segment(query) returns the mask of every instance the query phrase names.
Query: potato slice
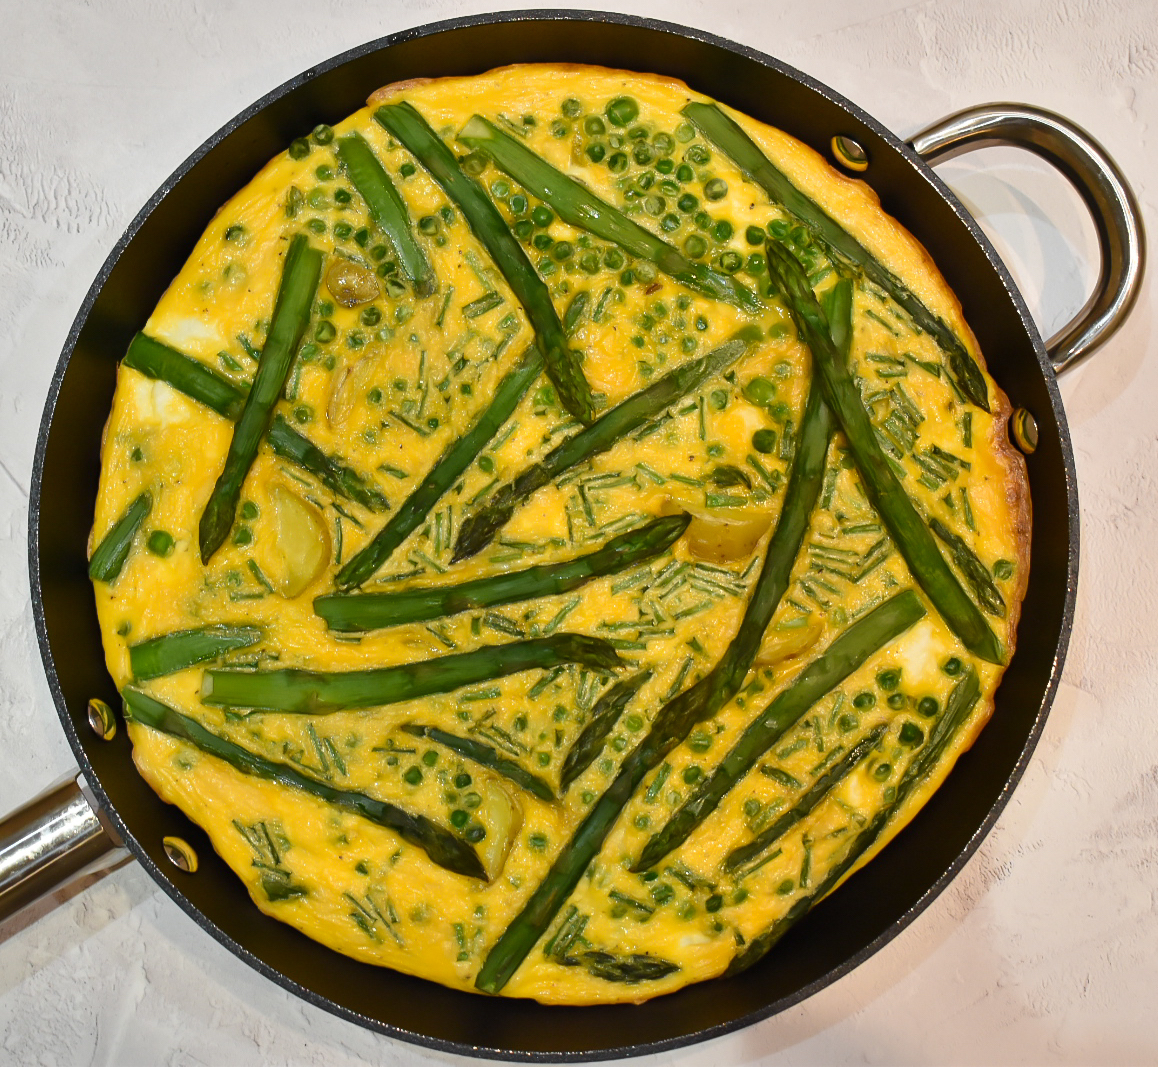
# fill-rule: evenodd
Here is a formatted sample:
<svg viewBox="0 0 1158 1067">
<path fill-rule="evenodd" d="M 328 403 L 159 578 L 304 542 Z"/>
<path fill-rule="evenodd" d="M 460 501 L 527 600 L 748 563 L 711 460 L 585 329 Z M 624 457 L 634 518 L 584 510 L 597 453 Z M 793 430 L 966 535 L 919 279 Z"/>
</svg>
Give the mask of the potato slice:
<svg viewBox="0 0 1158 1067">
<path fill-rule="evenodd" d="M 823 624 L 810 616 L 804 616 L 778 625 L 770 626 L 765 633 L 764 638 L 755 660 L 755 666 L 760 667 L 772 666 L 783 660 L 799 654 L 812 646 L 820 636 L 823 630 Z"/>
<path fill-rule="evenodd" d="M 523 811 L 521 805 L 501 785 L 490 781 L 483 789 L 484 798 L 479 814 L 487 832 L 481 851 L 481 858 L 489 879 L 493 881 L 500 873 L 523 823 Z"/>
<path fill-rule="evenodd" d="M 772 513 L 750 508 L 735 509 L 731 514 L 704 510 L 701 500 L 696 502 L 676 496 L 666 498 L 660 510 L 664 515 L 685 512 L 693 516 L 684 538 L 688 548 L 695 557 L 703 560 L 723 564 L 750 557 L 760 539 L 771 528 Z"/>
<path fill-rule="evenodd" d="M 275 566 L 270 578 L 281 595 L 287 598 L 297 597 L 322 574 L 330 560 L 331 550 L 328 528 L 317 509 L 283 486 L 275 485 L 270 489 L 270 499 L 273 507 L 275 550 L 273 554 Z"/>
</svg>

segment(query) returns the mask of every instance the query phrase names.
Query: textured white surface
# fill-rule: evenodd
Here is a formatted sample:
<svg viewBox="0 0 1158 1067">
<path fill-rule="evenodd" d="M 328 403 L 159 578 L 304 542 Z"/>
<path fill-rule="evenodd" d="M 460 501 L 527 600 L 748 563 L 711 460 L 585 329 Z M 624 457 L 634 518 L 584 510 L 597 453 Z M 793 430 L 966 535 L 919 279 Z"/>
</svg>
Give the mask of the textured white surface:
<svg viewBox="0 0 1158 1067">
<path fill-rule="evenodd" d="M 1063 379 L 1082 496 L 1082 572 L 1076 624 L 1063 684 L 1032 765 L 1010 805 L 965 871 L 917 922 L 858 970 L 800 1006 L 738 1034 L 663 1059 L 689 1065 L 832 1063 L 1141 1063 L 1158 1061 L 1158 759 L 1156 638 L 1158 634 L 1158 347 L 1152 324 L 1158 275 L 1153 274 L 1127 327 L 1094 360 Z M 484 9 L 482 3 L 423 0 L 402 4 L 291 0 L 104 0 L 101 4 L 1 0 L 5 44 L 0 76 L 0 559 L 0 812 L 16 807 L 72 767 L 35 649 L 26 573 L 27 496 L 37 425 L 50 376 L 73 316 L 105 256 L 151 191 L 207 136 L 261 94 L 320 59 L 397 29 Z M 1157 234 L 1154 125 L 1158 118 L 1158 13 L 1152 0 L 763 0 L 607 1 L 612 7 L 700 27 L 775 55 L 843 92 L 903 136 L 962 106 L 995 99 L 1021 100 L 1058 110 L 1093 132 L 1118 160 L 1139 194 L 1151 232 Z M 452 1060 L 373 1035 L 297 1001 L 217 946 L 131 863 L 52 908 L 0 930 L 0 1064 L 321 1064 L 448 1062 Z M 1094 233 L 1064 182 L 1031 158 L 994 150 L 943 167 L 941 173 L 982 218 L 1047 335 L 1080 306 L 1097 270 Z"/>
</svg>

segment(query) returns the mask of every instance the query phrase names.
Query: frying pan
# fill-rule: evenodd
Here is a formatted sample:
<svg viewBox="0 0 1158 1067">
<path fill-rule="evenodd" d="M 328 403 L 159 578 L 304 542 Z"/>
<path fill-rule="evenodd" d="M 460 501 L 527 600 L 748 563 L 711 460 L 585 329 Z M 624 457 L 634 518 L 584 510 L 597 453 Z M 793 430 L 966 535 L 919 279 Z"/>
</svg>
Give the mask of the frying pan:
<svg viewBox="0 0 1158 1067">
<path fill-rule="evenodd" d="M 850 970 L 899 933 L 955 876 L 994 823 L 1029 761 L 1059 681 L 1072 621 L 1078 562 L 1078 517 L 1074 462 L 1054 373 L 1091 354 L 1121 324 L 1139 290 L 1145 251 L 1136 203 L 1122 176 L 1095 141 L 1056 115 L 1015 105 L 992 105 L 951 116 L 905 144 L 830 89 L 767 56 L 698 31 L 629 16 L 584 12 L 516 12 L 449 21 L 384 37 L 307 71 L 254 104 L 206 142 L 158 190 L 111 253 L 79 310 L 52 381 L 36 449 L 30 509 L 29 558 L 35 626 L 50 688 L 83 776 L 33 801 L 0 825 L 0 919 L 123 845 L 198 924 L 263 974 L 311 1002 L 370 1028 L 443 1051 L 519 1060 L 586 1060 L 656 1052 L 728 1032 L 790 1007 Z M 926 245 L 960 299 L 995 378 L 1018 408 L 1035 514 L 1030 577 L 1016 653 L 999 689 L 993 719 L 938 792 L 884 853 L 802 921 L 759 966 L 736 979 L 705 982 L 637 1006 L 565 1008 L 467 994 L 342 957 L 259 912 L 200 830 L 154 794 L 132 768 L 128 738 L 90 710 L 92 697 L 119 704 L 104 661 L 86 561 L 86 539 L 97 491 L 100 437 L 113 394 L 116 363 L 218 207 L 289 141 L 321 122 L 333 123 L 359 107 L 377 85 L 406 77 L 471 74 L 516 61 L 559 61 L 637 68 L 643 55 L 647 66 L 787 131 L 827 156 L 836 137 L 847 138 L 841 160 L 868 163 L 862 174 L 884 206 Z M 1102 251 L 1101 276 L 1091 299 L 1070 325 L 1044 345 L 1009 275 L 969 215 L 928 166 L 979 146 L 1017 144 L 1053 162 L 1074 184 L 1093 216 Z"/>
</svg>

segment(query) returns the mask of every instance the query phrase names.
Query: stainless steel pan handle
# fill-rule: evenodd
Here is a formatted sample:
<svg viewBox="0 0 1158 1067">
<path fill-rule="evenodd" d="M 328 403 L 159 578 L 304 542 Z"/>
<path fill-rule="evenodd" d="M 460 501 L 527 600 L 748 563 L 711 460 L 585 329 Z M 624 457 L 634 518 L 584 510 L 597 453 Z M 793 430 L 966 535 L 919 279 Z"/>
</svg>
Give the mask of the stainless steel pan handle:
<svg viewBox="0 0 1158 1067">
<path fill-rule="evenodd" d="M 1138 202 L 1117 165 L 1088 133 L 1053 112 L 1020 104 L 996 103 L 971 107 L 942 119 L 914 136 L 908 144 L 930 166 L 981 147 L 1014 146 L 1033 152 L 1055 166 L 1070 181 L 1089 208 L 1101 248 L 1101 273 L 1090 299 L 1074 318 L 1045 344 L 1056 371 L 1060 373 L 1092 354 L 1117 331 L 1137 299 L 1145 266 L 1145 242 Z"/>
<path fill-rule="evenodd" d="M 0 923 L 46 894 L 103 865 L 114 863 L 122 852 L 122 843 L 111 828 L 99 817 L 96 802 L 88 799 L 82 779 L 69 777 L 0 821 Z"/>
</svg>

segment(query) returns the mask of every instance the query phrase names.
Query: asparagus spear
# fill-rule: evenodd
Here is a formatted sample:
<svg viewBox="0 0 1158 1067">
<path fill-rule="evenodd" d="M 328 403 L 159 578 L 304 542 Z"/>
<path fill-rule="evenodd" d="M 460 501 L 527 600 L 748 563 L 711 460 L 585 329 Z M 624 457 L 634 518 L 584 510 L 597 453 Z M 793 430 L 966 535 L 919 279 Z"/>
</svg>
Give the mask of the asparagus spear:
<svg viewBox="0 0 1158 1067">
<path fill-rule="evenodd" d="M 532 346 L 524 355 L 520 363 L 501 380 L 489 405 L 468 432 L 454 441 L 422 481 L 411 493 L 396 513 L 365 547 L 350 559 L 336 576 L 338 589 L 349 589 L 365 582 L 384 564 L 396 548 L 420 525 L 436 502 L 455 482 L 509 418 L 527 391 L 540 374 L 543 364 L 537 349 Z"/>
<path fill-rule="evenodd" d="M 970 585 L 983 609 L 996 616 L 1005 617 L 1006 607 L 1003 597 L 993 581 L 989 571 L 964 540 L 950 529 L 936 517 L 929 519 L 929 525 L 934 534 L 949 548 L 955 563 Z"/>
<path fill-rule="evenodd" d="M 765 631 L 781 599 L 821 487 L 830 425 L 815 384 L 809 397 L 781 513 L 767 549 L 765 561 L 736 634 L 721 660 L 703 679 L 665 704 L 658 712 L 646 737 L 623 761 L 615 779 L 595 803 L 520 912 L 489 951 L 475 983 L 484 992 L 497 993 L 505 986 L 538 939 L 542 936 L 604 842 L 614 824 L 647 774 L 661 763 L 666 754 L 683 742 L 697 723 L 711 717 L 738 692 L 759 649 Z M 847 314 L 851 305 L 845 300 L 833 303 Z"/>
<path fill-rule="evenodd" d="M 745 326 L 731 339 L 703 357 L 685 364 L 660 378 L 647 388 L 628 398 L 599 418 L 595 423 L 566 440 L 537 463 L 523 471 L 509 484 L 499 489 L 486 506 L 463 522 L 456 542 L 453 560 L 457 562 L 476 554 L 492 540 L 495 534 L 509 519 L 517 506 L 570 467 L 610 448 L 626 435 L 741 357 L 760 336 L 759 326 Z"/>
<path fill-rule="evenodd" d="M 257 671 L 216 669 L 205 672 L 202 701 L 212 706 L 317 715 L 352 709 L 381 706 L 448 691 L 530 669 L 553 667 L 561 663 L 576 662 L 606 671 L 622 665 L 618 655 L 608 641 L 576 634 L 557 634 L 549 637 L 494 646 L 392 667 L 346 672 L 316 672 L 300 669 Z"/>
<path fill-rule="evenodd" d="M 140 332 L 135 335 L 123 360 L 125 365 L 152 379 L 163 381 L 192 399 L 207 406 L 224 417 L 234 421 L 239 417 L 245 402 L 246 393 L 202 363 Z M 275 415 L 266 438 L 276 454 L 296 464 L 315 476 L 330 490 L 373 511 L 389 510 L 388 500 L 365 476 L 324 453 L 297 431 L 280 415 Z"/>
<path fill-rule="evenodd" d="M 847 363 L 834 346 L 824 314 L 797 260 L 779 244 L 770 240 L 766 245 L 768 268 L 779 283 L 802 340 L 808 345 L 828 400 L 844 430 L 871 503 L 881 516 L 914 577 L 947 624 L 969 650 L 990 663 L 1001 664 L 1005 660 L 1001 643 L 942 557 L 927 526 L 904 491 L 876 439 L 869 416 Z"/>
<path fill-rule="evenodd" d="M 404 724 L 401 729 L 414 736 L 426 738 L 445 747 L 474 762 L 489 768 L 545 801 L 553 801 L 556 797 L 549 783 L 523 768 L 518 762 L 503 756 L 493 747 L 477 740 L 452 734 L 435 726 L 414 724 Z"/>
<path fill-rule="evenodd" d="M 617 955 L 601 950 L 588 950 L 575 955 L 565 956 L 563 963 L 569 965 L 582 965 L 594 976 L 607 981 L 633 984 L 643 981 L 658 980 L 680 969 L 679 965 L 660 957 L 644 954 Z"/>
<path fill-rule="evenodd" d="M 920 329 L 930 334 L 949 360 L 949 367 L 960 390 L 970 401 L 989 412 L 987 385 L 978 365 L 948 324 L 924 305 L 914 293 L 818 205 L 793 185 L 786 175 L 775 167 L 738 124 L 716 105 L 694 102 L 686 105 L 682 112 L 710 140 L 736 164 L 748 179 L 762 187 L 773 202 L 779 204 L 806 226 L 829 248 L 857 266 L 875 283 L 891 295 Z"/>
<path fill-rule="evenodd" d="M 410 813 L 392 804 L 355 791 L 343 790 L 304 774 L 293 766 L 264 758 L 208 730 L 194 719 L 180 713 L 137 689 L 126 687 L 122 693 L 127 718 L 188 742 L 200 750 L 225 762 L 242 773 L 269 780 L 312 796 L 394 831 L 404 840 L 423 850 L 434 863 L 455 873 L 487 881 L 487 875 L 480 859 L 472 848 L 452 833 L 421 814 Z"/>
<path fill-rule="evenodd" d="M 752 292 L 730 276 L 687 258 L 674 247 L 631 220 L 620 211 L 598 197 L 577 181 L 569 177 L 485 118 L 475 114 L 458 135 L 459 141 L 486 154 L 502 169 L 536 197 L 550 205 L 563 221 L 618 245 L 633 256 L 650 261 L 659 269 L 677 281 L 706 296 L 733 304 L 752 314 L 758 314 L 764 309 Z"/>
<path fill-rule="evenodd" d="M 846 853 L 809 895 L 799 898 L 784 916 L 777 920 L 765 933 L 754 939 L 735 957 L 725 974 L 729 976 L 742 972 L 760 960 L 804 914 L 829 893 L 874 844 L 888 823 L 902 807 L 911 793 L 928 775 L 965 722 L 980 696 L 980 687 L 976 671 L 970 666 L 950 695 L 944 712 L 931 732 L 925 747 L 911 761 L 896 788 L 895 798 L 877 813 L 869 823 L 855 837 Z"/>
<path fill-rule="evenodd" d="M 602 576 L 613 574 L 665 552 L 683 533 L 691 518 L 683 514 L 657 519 L 647 525 L 612 538 L 595 551 L 565 562 L 537 565 L 521 571 L 498 574 L 454 585 L 355 595 L 329 594 L 314 599 L 314 609 L 332 631 L 361 631 L 432 619 L 475 609 L 564 593 Z"/>
<path fill-rule="evenodd" d="M 837 637 L 821 656 L 811 662 L 749 725 L 714 771 L 702 782 L 662 829 L 649 839 L 632 869 L 637 872 L 649 869 L 680 844 L 716 809 L 723 798 L 777 740 L 831 689 L 840 684 L 872 655 L 925 616 L 926 611 L 915 591 L 910 588 L 884 602 Z"/>
<path fill-rule="evenodd" d="M 368 206 L 370 213 L 378 227 L 388 238 L 396 253 L 403 272 L 413 284 L 416 294 L 424 297 L 436 292 L 437 282 L 430 263 L 414 235 L 408 211 L 396 188 L 370 146 L 360 134 L 354 132 L 337 140 L 336 150 L 353 184 Z"/>
<path fill-rule="evenodd" d="M 251 626 L 210 625 L 201 628 L 172 632 L 131 645 L 129 649 L 131 669 L 135 680 L 139 682 L 176 672 L 201 662 L 218 658 L 226 652 L 255 644 L 262 636 L 262 630 Z"/>
<path fill-rule="evenodd" d="M 299 344 L 307 326 L 324 258 L 319 250 L 311 248 L 305 236 L 298 233 L 291 241 L 286 256 L 267 341 L 262 351 L 256 376 L 237 422 L 222 473 L 217 480 L 199 524 L 199 543 L 202 562 L 207 563 L 226 538 L 233 523 L 243 483 L 272 418 L 273 408 L 282 391 Z"/>
<path fill-rule="evenodd" d="M 160 380 L 231 421 L 238 420 L 244 406 L 246 393 L 207 366 L 172 347 L 143 333 L 139 332 L 133 337 L 122 363 L 151 379 Z"/>
<path fill-rule="evenodd" d="M 314 476 L 327 488 L 336 495 L 352 500 L 373 512 L 389 511 L 390 505 L 386 497 L 369 479 L 354 469 L 327 455 L 307 438 L 295 430 L 281 414 L 274 414 L 266 439 L 276 455 L 294 463 Z"/>
<path fill-rule="evenodd" d="M 605 740 L 618 721 L 625 707 L 640 689 L 651 677 L 653 672 L 648 669 L 618 683 L 605 693 L 592 709 L 589 720 L 571 747 L 565 759 L 560 778 L 560 788 L 564 793 L 573 781 L 581 775 L 594 761 L 603 749 Z"/>
<path fill-rule="evenodd" d="M 376 120 L 405 146 L 431 174 L 462 211 L 472 230 L 484 245 L 530 319 L 547 372 L 557 390 L 564 407 L 584 424 L 591 423 L 595 417 L 594 400 L 576 354 L 571 351 L 546 286 L 531 265 L 518 242 L 479 183 L 462 172 L 451 152 L 417 110 L 407 102 L 382 105 L 375 113 Z"/>
<path fill-rule="evenodd" d="M 877 745 L 888 728 L 888 723 L 882 723 L 872 730 L 846 753 L 839 762 L 820 777 L 803 793 L 792 808 L 783 814 L 751 841 L 732 850 L 725 858 L 722 865 L 726 871 L 732 871 L 761 855 L 786 832 L 810 814 L 819 802 L 861 762 Z"/>
<path fill-rule="evenodd" d="M 131 548 L 135 535 L 151 510 L 153 496 L 146 490 L 133 500 L 122 515 L 102 539 L 90 558 L 88 572 L 90 579 L 95 581 L 112 582 L 119 574 Z"/>
</svg>

